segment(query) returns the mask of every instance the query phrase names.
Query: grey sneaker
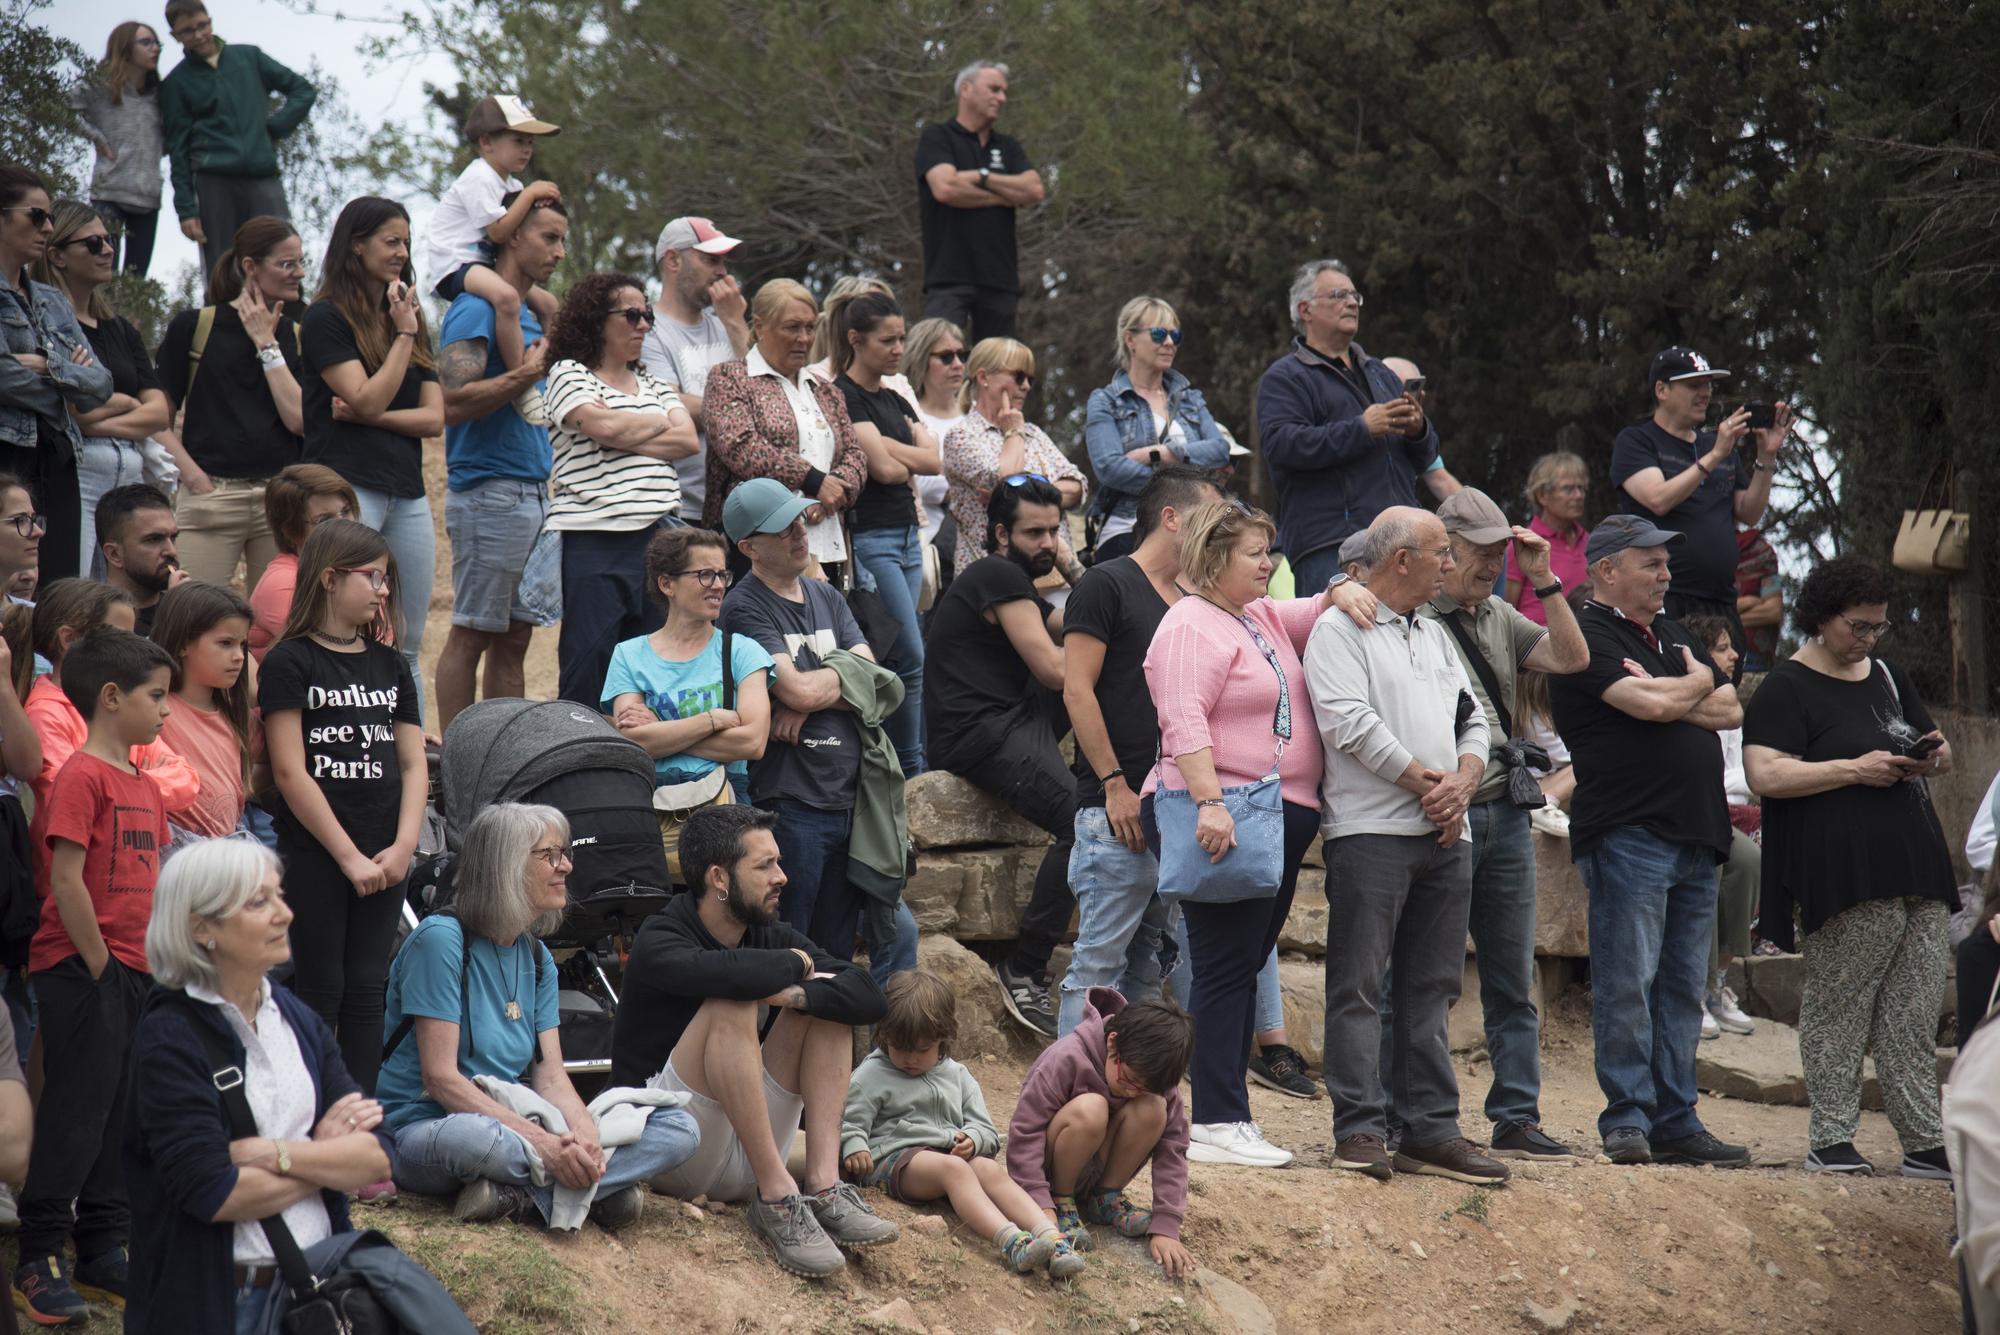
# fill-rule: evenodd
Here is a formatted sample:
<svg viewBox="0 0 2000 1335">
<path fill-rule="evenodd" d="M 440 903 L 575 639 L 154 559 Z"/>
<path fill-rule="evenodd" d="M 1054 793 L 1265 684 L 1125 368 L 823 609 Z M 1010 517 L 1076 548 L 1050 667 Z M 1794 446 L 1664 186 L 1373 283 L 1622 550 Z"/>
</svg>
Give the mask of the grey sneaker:
<svg viewBox="0 0 2000 1335">
<path fill-rule="evenodd" d="M 772 1247 L 778 1265 L 786 1271 L 810 1279 L 826 1278 L 843 1270 L 847 1261 L 822 1229 L 812 1207 L 804 1196 L 795 1194 L 773 1203 L 754 1198 L 746 1212 L 749 1227 Z"/>
<path fill-rule="evenodd" d="M 589 1210 L 589 1219 L 607 1232 L 616 1232 L 638 1222 L 643 1213 L 646 1191 L 644 1184 L 635 1183 L 593 1201 Z"/>
<path fill-rule="evenodd" d="M 1653 1154 L 1645 1133 L 1636 1127 L 1622 1126 L 1613 1128 L 1602 1136 L 1603 1153 L 1615 1164 L 1646 1164 L 1653 1162 Z"/>
<path fill-rule="evenodd" d="M 842 1182 L 807 1198 L 812 1211 L 825 1235 L 840 1247 L 864 1248 L 893 1241 L 900 1235 L 898 1226 L 874 1213 L 866 1204 L 853 1184 Z"/>
</svg>

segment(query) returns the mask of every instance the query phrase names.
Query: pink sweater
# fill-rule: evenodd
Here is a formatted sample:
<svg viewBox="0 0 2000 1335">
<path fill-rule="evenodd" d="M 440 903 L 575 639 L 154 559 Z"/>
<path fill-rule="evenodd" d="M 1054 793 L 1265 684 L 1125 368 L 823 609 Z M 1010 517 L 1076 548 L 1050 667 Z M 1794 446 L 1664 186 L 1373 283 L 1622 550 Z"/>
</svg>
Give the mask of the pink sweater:
<svg viewBox="0 0 2000 1335">
<path fill-rule="evenodd" d="M 1173 758 L 1209 747 L 1223 788 L 1252 784 L 1269 774 L 1276 743 L 1272 730 L 1278 697 L 1277 677 L 1245 628 L 1235 617 L 1201 597 L 1182 597 L 1165 615 L 1146 655 L 1144 671 L 1160 720 L 1163 757 L 1146 778 L 1142 791 L 1148 794 L 1162 783 L 1180 790 L 1187 786 Z M 1274 650 L 1288 682 L 1293 728 L 1279 770 L 1282 800 L 1318 810 L 1324 756 L 1300 657 L 1314 623 L 1326 605 L 1324 595 L 1283 601 L 1260 598 L 1244 609 Z"/>
</svg>

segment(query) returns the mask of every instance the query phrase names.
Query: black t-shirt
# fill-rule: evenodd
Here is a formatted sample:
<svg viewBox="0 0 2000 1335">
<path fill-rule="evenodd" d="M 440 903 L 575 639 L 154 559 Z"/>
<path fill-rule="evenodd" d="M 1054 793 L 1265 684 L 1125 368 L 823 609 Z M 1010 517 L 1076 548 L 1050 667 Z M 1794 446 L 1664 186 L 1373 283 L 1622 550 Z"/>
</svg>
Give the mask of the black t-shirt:
<svg viewBox="0 0 2000 1335">
<path fill-rule="evenodd" d="M 844 598 L 823 580 L 801 579 L 804 602 L 792 602 L 773 591 L 753 574 L 736 583 L 725 599 L 719 623 L 724 630 L 756 640 L 774 658 L 788 658 L 802 673 L 819 669 L 824 654 L 866 642 Z M 806 717 L 797 745 L 770 738 L 762 757 L 749 763 L 752 802 L 761 804 L 774 799 L 795 800 L 824 811 L 851 810 L 857 791 L 861 742 L 856 716 L 844 708 L 825 708 Z"/>
<path fill-rule="evenodd" d="M 1158 718 L 1142 666 L 1152 639 L 1169 607 L 1137 562 L 1128 556 L 1091 566 L 1071 594 L 1064 607 L 1064 641 L 1085 634 L 1105 645 L 1104 661 L 1094 691 L 1119 768 L 1125 769 L 1127 783 L 1136 793 L 1157 755 L 1159 742 Z M 1102 806 L 1106 798 L 1095 771 L 1079 744 L 1074 767 L 1080 806 Z"/>
<path fill-rule="evenodd" d="M 161 388 L 159 378 L 139 332 L 127 319 L 115 316 L 101 321 L 95 327 L 83 326 L 83 331 L 97 358 L 112 375 L 114 391 L 136 397 L 148 390 Z"/>
<path fill-rule="evenodd" d="M 1956 908 L 1955 878 L 1949 849 L 1923 779 L 1908 779 L 1885 788 L 1850 784 L 1806 797 L 1763 799 L 1763 934 L 1787 950 L 1793 946 L 1792 909 L 1797 906 L 1803 931 L 1809 935 L 1844 910 L 1872 899 L 1905 896 L 1934 899 Z M 1901 755 L 1935 726 L 1913 682 L 1895 666 L 1878 658 L 1868 679 L 1842 682 L 1789 659 L 1770 671 L 1746 707 L 1743 740 L 1812 762 L 1855 759 L 1878 749 Z"/>
<path fill-rule="evenodd" d="M 300 377 L 305 430 L 304 461 L 328 465 L 353 486 L 403 498 L 424 496 L 421 466 L 422 439 L 354 422 L 336 422 L 332 415 L 333 391 L 322 378 L 324 368 L 362 359 L 351 325 L 330 301 L 318 301 L 308 308 L 301 325 L 304 368 Z M 392 411 L 419 408 L 423 384 L 438 379 L 434 370 L 417 366 L 412 362 L 388 408 Z"/>
<path fill-rule="evenodd" d="M 219 306 L 197 367 L 192 360 L 192 342 L 199 318 L 197 309 L 175 314 L 160 345 L 158 367 L 161 384 L 176 408 L 186 406 L 180 438 L 192 459 L 214 478 L 262 480 L 301 460 L 303 440 L 284 425 L 252 342 L 234 308 L 227 304 Z M 294 378 L 304 382 L 296 308 L 281 313 L 273 337 Z"/>
<path fill-rule="evenodd" d="M 925 177 L 930 168 L 942 163 L 959 170 L 987 169 L 996 176 L 1027 172 L 1032 166 L 1022 146 L 1010 136 L 989 129 L 986 143 L 953 120 L 926 127 L 918 143 L 916 166 L 922 236 L 924 289 L 966 284 L 1012 292 L 1019 292 L 1015 207 L 960 208 L 944 204 L 935 198 Z"/>
<path fill-rule="evenodd" d="M 158 599 L 146 607 L 134 607 L 135 622 L 135 633 L 143 638 L 150 638 L 159 604 Z"/>
<path fill-rule="evenodd" d="M 1683 626 L 1661 614 L 1650 627 L 1661 643 L 1654 649 L 1638 626 L 1610 610 L 1592 602 L 1577 616 L 1592 656 L 1583 672 L 1549 677 L 1551 707 L 1557 731 L 1571 751 L 1578 781 L 1571 813 L 1572 856 L 1582 858 L 1607 832 L 1622 826 L 1638 826 L 1669 842 L 1708 846 L 1718 863 L 1727 858 L 1731 842 L 1720 742 L 1715 733 L 1690 722 L 1653 723 L 1635 718 L 1600 698 L 1612 684 L 1630 677 L 1623 660 L 1632 659 L 1654 678 L 1687 675 L 1680 647 L 1688 646 L 1719 686 L 1728 683 L 1715 669 L 1707 651 Z"/>
<path fill-rule="evenodd" d="M 844 397 L 851 420 L 856 424 L 868 423 L 884 436 L 906 445 L 914 444 L 911 424 L 916 418 L 915 411 L 903 396 L 885 385 L 868 392 L 844 373 L 835 382 Z M 883 483 L 869 478 L 851 512 L 853 529 L 862 530 L 916 527 L 919 521 L 914 490 L 910 483 Z"/>
<path fill-rule="evenodd" d="M 401 775 L 395 749 L 394 724 L 420 725 L 416 693 L 406 659 L 394 649 L 368 639 L 358 654 L 335 651 L 307 636 L 274 644 L 259 669 L 258 702 L 263 713 L 300 710 L 306 773 L 318 784 L 340 824 L 361 851 L 370 856 L 394 842 L 400 813 Z M 282 802 L 275 816 L 281 833 L 293 842 L 316 842 Z"/>
<path fill-rule="evenodd" d="M 945 768 L 982 759 L 997 749 L 1009 712 L 1018 709 L 1039 686 L 1000 625 L 986 620 L 981 613 L 1013 601 L 1030 599 L 1043 619 L 1054 609 L 1037 594 L 1026 571 L 1012 559 L 997 554 L 980 558 L 958 575 L 935 605 L 926 646 L 924 694 L 928 753 L 934 766 Z"/>
<path fill-rule="evenodd" d="M 1664 529 L 1685 534 L 1684 541 L 1667 545 L 1673 592 L 1712 602 L 1735 603 L 1738 551 L 1734 513 L 1735 493 L 1749 487 L 1749 476 L 1735 455 L 1714 469 L 1687 499 L 1663 516 L 1656 515 L 1622 489 L 1626 479 L 1647 468 L 1656 466 L 1667 480 L 1676 477 L 1715 446 L 1716 432 L 1701 430 L 1692 444 L 1679 439 L 1649 420 L 1624 429 L 1614 442 L 1610 473 L 1612 484 L 1619 489 L 1620 511 L 1640 517 Z"/>
</svg>

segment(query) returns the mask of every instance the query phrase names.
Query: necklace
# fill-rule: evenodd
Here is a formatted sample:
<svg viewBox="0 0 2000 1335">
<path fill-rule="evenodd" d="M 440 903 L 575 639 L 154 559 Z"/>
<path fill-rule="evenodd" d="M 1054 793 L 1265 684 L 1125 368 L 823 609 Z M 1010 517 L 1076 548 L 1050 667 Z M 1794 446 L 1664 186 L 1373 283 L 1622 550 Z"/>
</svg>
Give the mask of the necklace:
<svg viewBox="0 0 2000 1335">
<path fill-rule="evenodd" d="M 506 1018 L 511 1021 L 518 1021 L 523 1019 L 524 1012 L 518 1000 L 518 996 L 521 989 L 521 962 L 518 951 L 515 951 L 511 971 L 512 994 L 506 1004 L 505 1011 Z"/>
<path fill-rule="evenodd" d="M 317 638 L 327 643 L 338 646 L 349 646 L 359 643 L 362 637 L 358 630 L 353 634 L 345 638 L 334 636 L 320 629 L 315 629 L 310 633 Z"/>
</svg>

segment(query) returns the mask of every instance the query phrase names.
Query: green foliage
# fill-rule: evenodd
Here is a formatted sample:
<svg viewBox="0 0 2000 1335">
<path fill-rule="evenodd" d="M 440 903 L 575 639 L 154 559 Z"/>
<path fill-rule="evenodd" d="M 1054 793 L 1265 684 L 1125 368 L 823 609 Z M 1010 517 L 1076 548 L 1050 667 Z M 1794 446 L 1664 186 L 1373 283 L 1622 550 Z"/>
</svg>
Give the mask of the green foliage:
<svg viewBox="0 0 2000 1335">
<path fill-rule="evenodd" d="M 31 19 L 36 12 L 48 6 L 49 0 L 0 0 L 0 162 L 22 164 L 44 176 L 54 197 L 71 193 L 76 189 L 77 138 L 81 133 L 65 96 L 69 88 L 91 68 L 90 56 L 76 43 L 57 37 Z"/>
</svg>

